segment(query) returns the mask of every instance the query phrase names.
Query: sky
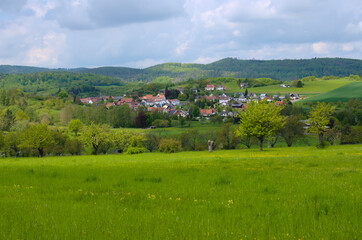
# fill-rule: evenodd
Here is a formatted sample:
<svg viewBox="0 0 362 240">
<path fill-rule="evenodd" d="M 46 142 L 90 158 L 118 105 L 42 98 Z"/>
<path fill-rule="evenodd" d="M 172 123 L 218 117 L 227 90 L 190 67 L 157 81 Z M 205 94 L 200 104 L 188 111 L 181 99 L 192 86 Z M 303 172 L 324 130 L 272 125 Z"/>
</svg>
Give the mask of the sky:
<svg viewBox="0 0 362 240">
<path fill-rule="evenodd" d="M 122 66 L 143 68 L 166 62 L 199 63 L 205 64 L 227 57 L 234 57 L 240 59 L 303 59 L 317 57 L 337 57 L 362 59 L 362 1 L 358 0 L 181 0 L 52 0 L 0 0 L 0 65 L 22 65 L 43 67 L 60 68 L 111 66 Z"/>
</svg>

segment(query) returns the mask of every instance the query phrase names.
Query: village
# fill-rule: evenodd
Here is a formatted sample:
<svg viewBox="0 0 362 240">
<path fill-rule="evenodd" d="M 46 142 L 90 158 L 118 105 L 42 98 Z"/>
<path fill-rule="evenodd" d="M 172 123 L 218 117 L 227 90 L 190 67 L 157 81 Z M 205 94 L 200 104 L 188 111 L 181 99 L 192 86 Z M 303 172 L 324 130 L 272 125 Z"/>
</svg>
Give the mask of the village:
<svg viewBox="0 0 362 240">
<path fill-rule="evenodd" d="M 222 117 L 232 117 L 236 115 L 247 107 L 247 103 L 251 101 L 263 101 L 272 102 L 279 105 L 284 105 L 289 101 L 294 102 L 299 100 L 300 98 L 299 94 L 293 93 L 282 95 L 270 95 L 263 93 L 258 95 L 254 93 L 247 93 L 247 83 L 241 83 L 239 87 L 246 89 L 245 92 L 225 93 L 226 87 L 220 84 L 216 86 L 212 84 L 206 85 L 203 95 L 199 95 L 200 89 L 196 88 L 192 88 L 191 91 L 194 97 L 192 101 L 188 100 L 171 99 L 167 99 L 163 90 L 159 91 L 156 96 L 149 94 L 141 97 L 117 96 L 110 96 L 88 97 L 80 99 L 81 103 L 90 105 L 94 104 L 99 105 L 104 105 L 108 109 L 125 105 L 127 105 L 132 109 L 136 110 L 140 107 L 144 107 L 151 112 L 160 112 L 169 114 L 170 117 L 176 116 L 177 118 L 181 117 L 185 118 L 189 116 L 190 108 L 193 105 L 199 106 L 200 115 L 198 116 L 207 118 L 214 115 L 218 115 Z M 180 95 L 184 94 L 185 89 L 179 86 L 177 89 Z M 196 103 L 202 101 L 210 104 L 201 106 Z"/>
</svg>

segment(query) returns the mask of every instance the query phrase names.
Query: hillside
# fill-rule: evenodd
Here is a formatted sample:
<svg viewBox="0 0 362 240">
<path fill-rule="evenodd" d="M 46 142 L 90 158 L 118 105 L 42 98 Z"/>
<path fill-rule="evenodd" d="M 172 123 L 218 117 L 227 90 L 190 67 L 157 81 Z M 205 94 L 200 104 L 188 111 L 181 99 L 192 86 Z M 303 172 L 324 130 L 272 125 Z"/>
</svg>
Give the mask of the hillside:
<svg viewBox="0 0 362 240">
<path fill-rule="evenodd" d="M 305 101 L 309 101 L 318 102 L 316 101 L 325 102 L 335 102 L 339 101 L 346 102 L 350 99 L 362 99 L 362 82 L 353 82 L 348 84 L 331 91 L 311 97 L 305 100 Z"/>
<path fill-rule="evenodd" d="M 143 69 L 139 69 L 123 67 L 76 68 L 72 69 L 54 69 L 30 67 L 18 66 L 0 65 L 0 73 L 12 74 L 17 73 L 56 72 L 62 71 L 66 72 L 83 73 L 90 73 L 119 78 L 128 81 L 140 81 L 149 82 L 160 77 L 167 77 L 174 81 L 183 81 L 191 78 L 196 79 L 202 78 L 223 77 L 254 78 L 267 77 L 280 80 L 288 80 L 299 79 L 308 76 L 314 76 L 319 77 L 332 75 L 340 77 L 348 76 L 351 74 L 358 75 L 362 75 L 362 60 L 354 59 L 332 58 L 322 58 L 295 60 L 241 60 L 234 58 L 226 58 L 210 64 L 196 64 L 166 63 L 157 65 Z"/>
</svg>

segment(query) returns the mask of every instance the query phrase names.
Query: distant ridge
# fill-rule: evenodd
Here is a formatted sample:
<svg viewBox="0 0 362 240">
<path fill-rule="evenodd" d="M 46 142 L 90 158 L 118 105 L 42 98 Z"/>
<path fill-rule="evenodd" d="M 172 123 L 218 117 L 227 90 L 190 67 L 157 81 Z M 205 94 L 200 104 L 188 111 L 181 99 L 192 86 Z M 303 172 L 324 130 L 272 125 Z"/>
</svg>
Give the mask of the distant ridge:
<svg viewBox="0 0 362 240">
<path fill-rule="evenodd" d="M 357 59 L 335 58 L 320 58 L 293 60 L 288 59 L 284 60 L 241 60 L 234 58 L 226 58 L 209 64 L 194 64 L 166 63 L 157 65 L 143 69 L 130 68 L 126 67 L 113 67 L 83 68 L 66 69 L 64 68 L 54 69 L 23 66 L 0 65 L 0 73 L 9 74 L 38 73 L 36 72 L 62 72 L 89 73 L 119 78 L 128 81 L 138 81 L 140 80 L 148 82 L 160 77 L 167 77 L 175 81 L 182 80 L 215 77 L 259 78 L 262 77 L 267 77 L 280 80 L 288 80 L 299 79 L 308 76 L 314 76 L 319 77 L 332 75 L 340 77 L 348 76 L 351 74 L 362 76 L 362 60 Z"/>
</svg>

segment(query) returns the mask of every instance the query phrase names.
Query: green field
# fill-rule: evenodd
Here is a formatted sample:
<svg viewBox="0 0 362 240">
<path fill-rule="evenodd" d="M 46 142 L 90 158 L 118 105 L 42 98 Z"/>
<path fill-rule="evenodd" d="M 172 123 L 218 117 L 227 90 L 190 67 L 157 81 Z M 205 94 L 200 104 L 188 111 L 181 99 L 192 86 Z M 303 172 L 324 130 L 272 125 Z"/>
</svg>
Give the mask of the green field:
<svg viewBox="0 0 362 240">
<path fill-rule="evenodd" d="M 311 101 L 318 102 L 316 101 L 325 102 L 335 102 L 339 101 L 346 102 L 350 99 L 361 99 L 362 97 L 362 82 L 353 82 L 348 84 L 334 90 L 305 99 L 304 101 Z"/>
<path fill-rule="evenodd" d="M 328 80 L 318 80 L 314 81 L 306 82 L 303 88 L 293 88 L 295 87 L 287 88 L 283 88 L 278 85 L 274 85 L 262 87 L 250 88 L 248 90 L 249 93 L 260 93 L 279 94 L 296 93 L 310 96 L 328 92 L 341 87 L 355 81 L 348 78 L 340 78 L 342 79 Z"/>
<path fill-rule="evenodd" d="M 301 147 L 277 149 L 269 149 L 263 152 L 251 150 L 236 150 L 208 152 L 185 152 L 174 154 L 151 153 L 135 155 L 118 155 L 4 159 L 0 159 L 0 239 L 200 239 L 204 238 L 217 239 L 361 239 L 362 205 L 362 145 L 334 146 L 324 150 L 319 150 L 314 147 Z"/>
</svg>

